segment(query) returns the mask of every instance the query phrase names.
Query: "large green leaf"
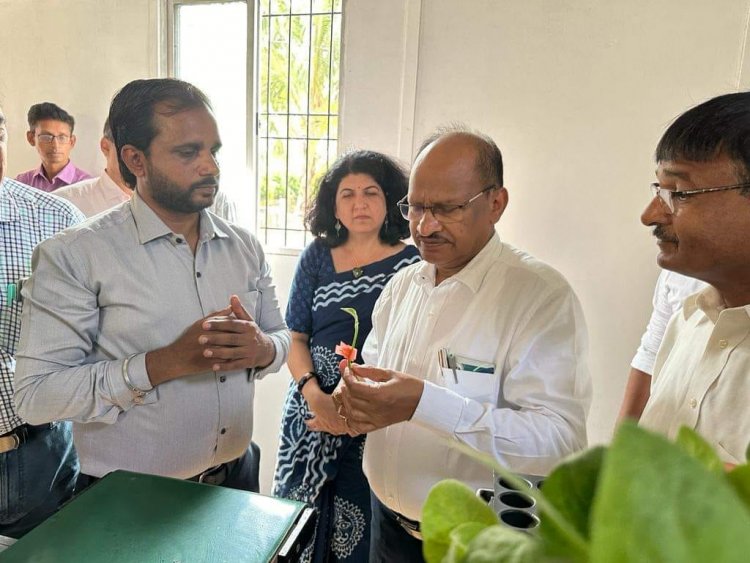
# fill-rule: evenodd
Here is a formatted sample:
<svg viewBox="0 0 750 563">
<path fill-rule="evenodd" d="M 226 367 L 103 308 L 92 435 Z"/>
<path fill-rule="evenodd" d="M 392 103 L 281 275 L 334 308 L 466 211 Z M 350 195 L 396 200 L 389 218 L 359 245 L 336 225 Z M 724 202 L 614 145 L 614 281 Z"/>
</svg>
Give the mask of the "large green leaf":
<svg viewBox="0 0 750 563">
<path fill-rule="evenodd" d="M 457 527 L 468 522 L 475 522 L 488 526 L 499 523 L 499 519 L 493 510 L 484 502 L 477 498 L 473 491 L 457 480 L 445 480 L 436 484 L 430 491 L 422 509 L 422 520 L 423 552 L 427 563 L 440 563 L 448 551 L 450 543 L 450 533 Z"/>
<path fill-rule="evenodd" d="M 443 559 L 443 563 L 461 563 L 464 559 L 470 542 L 475 537 L 483 530 L 487 528 L 486 523 L 472 522 L 468 522 L 455 527 L 449 535 L 450 544 L 447 553 Z"/>
<path fill-rule="evenodd" d="M 706 562 L 745 563 L 750 552 L 750 513 L 725 478 L 708 470 L 697 460 L 661 436 L 653 434 L 631 424 L 624 424 L 620 428 L 604 460 L 591 520 L 591 561 L 597 563 L 642 561 L 647 562 L 702 563 Z"/>
<path fill-rule="evenodd" d="M 606 449 L 600 445 L 568 459 L 558 466 L 554 470 L 543 483 L 543 495 L 558 511 L 563 518 L 574 527 L 586 541 L 590 536 L 590 520 L 593 501 Z M 542 509 L 541 516 L 540 534 L 544 542 L 546 551 L 551 555 L 564 556 L 573 561 L 585 561 L 585 554 L 581 553 L 580 546 L 570 542 L 567 534 L 559 528 L 554 519 L 547 517 Z"/>
<path fill-rule="evenodd" d="M 538 563 L 545 560 L 541 550 L 539 540 L 525 533 L 513 530 L 503 526 L 498 525 L 486 528 L 475 537 L 469 544 L 466 556 L 462 563 Z"/>
<path fill-rule="evenodd" d="M 681 447 L 684 451 L 699 461 L 708 469 L 720 475 L 724 473 L 724 469 L 723 464 L 716 452 L 708 442 L 703 439 L 700 435 L 690 428 L 684 426 L 679 429 L 676 444 Z"/>
</svg>

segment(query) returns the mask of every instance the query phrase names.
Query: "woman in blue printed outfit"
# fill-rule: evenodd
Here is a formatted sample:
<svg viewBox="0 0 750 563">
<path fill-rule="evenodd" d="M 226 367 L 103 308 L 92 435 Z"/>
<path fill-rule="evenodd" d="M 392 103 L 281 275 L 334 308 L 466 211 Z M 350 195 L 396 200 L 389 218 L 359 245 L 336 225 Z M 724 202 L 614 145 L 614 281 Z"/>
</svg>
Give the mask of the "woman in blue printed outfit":
<svg viewBox="0 0 750 563">
<path fill-rule="evenodd" d="M 367 562 L 369 550 L 370 502 L 369 486 L 361 469 L 365 435 L 350 437 L 344 420 L 338 415 L 330 395 L 340 380 L 338 365 L 341 358 L 334 353 L 335 346 L 341 341 L 351 344 L 353 333 L 353 318 L 340 309 L 346 307 L 357 309 L 360 322 L 358 348 L 371 330 L 371 315 L 374 305 L 384 286 L 398 270 L 419 260 L 417 249 L 402 242 L 409 234 L 408 224 L 399 213 L 396 203 L 407 194 L 408 181 L 404 171 L 387 156 L 369 151 L 357 151 L 342 156 L 324 176 L 307 219 L 310 230 L 317 238 L 300 255 L 290 294 L 285 321 L 293 334 L 288 364 L 292 377 L 284 405 L 281 436 L 274 481 L 274 495 L 307 502 L 316 508 L 318 520 L 314 539 L 303 554 L 303 561 L 330 561 Z"/>
</svg>

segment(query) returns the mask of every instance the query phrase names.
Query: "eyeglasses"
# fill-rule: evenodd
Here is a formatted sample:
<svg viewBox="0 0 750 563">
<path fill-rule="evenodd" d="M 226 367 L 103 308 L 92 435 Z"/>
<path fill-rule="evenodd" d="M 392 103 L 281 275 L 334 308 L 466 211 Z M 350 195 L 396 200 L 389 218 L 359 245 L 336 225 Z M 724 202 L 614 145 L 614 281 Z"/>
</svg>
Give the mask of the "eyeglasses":
<svg viewBox="0 0 750 563">
<path fill-rule="evenodd" d="M 39 134 L 35 137 L 42 143 L 47 144 L 51 144 L 55 139 L 61 144 L 67 144 L 70 142 L 71 136 L 65 134 L 61 134 L 56 136 L 51 134 Z"/>
<path fill-rule="evenodd" d="M 687 190 L 680 191 L 663 188 L 657 183 L 652 183 L 650 187 L 654 197 L 658 197 L 667 207 L 672 215 L 675 211 L 675 197 L 678 203 L 687 200 L 689 196 L 706 193 L 748 188 L 750 187 L 750 183 L 745 183 L 725 186 Z"/>
<path fill-rule="evenodd" d="M 435 219 L 442 223 L 458 222 L 462 218 L 464 209 L 486 192 L 497 187 L 493 184 L 484 188 L 478 193 L 466 201 L 460 204 L 452 205 L 437 204 L 429 206 L 406 203 L 407 195 L 399 201 L 397 205 L 403 217 L 408 220 L 413 220 L 417 221 L 421 219 L 427 211 L 430 211 Z"/>
</svg>

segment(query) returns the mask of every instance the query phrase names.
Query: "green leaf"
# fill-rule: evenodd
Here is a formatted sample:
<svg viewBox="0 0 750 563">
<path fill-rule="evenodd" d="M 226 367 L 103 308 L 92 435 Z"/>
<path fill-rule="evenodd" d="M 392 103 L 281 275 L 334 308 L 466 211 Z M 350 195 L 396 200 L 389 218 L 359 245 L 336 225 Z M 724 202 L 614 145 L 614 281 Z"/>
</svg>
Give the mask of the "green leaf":
<svg viewBox="0 0 750 563">
<path fill-rule="evenodd" d="M 443 563 L 461 563 L 465 557 L 470 541 L 483 530 L 487 528 L 486 523 L 472 522 L 468 522 L 458 526 L 451 531 L 449 535 L 449 547 L 447 553 L 443 559 Z"/>
<path fill-rule="evenodd" d="M 623 424 L 616 435 L 604 461 L 591 521 L 591 561 L 598 563 L 644 561 L 685 563 L 713 561 L 745 563 L 750 552 L 750 513 L 725 478 L 714 473 L 680 447 L 667 441 L 664 437 L 651 433 L 632 424 Z"/>
<path fill-rule="evenodd" d="M 538 563 L 545 560 L 541 548 L 539 540 L 528 534 L 510 529 L 504 526 L 499 525 L 486 528 L 475 537 L 469 544 L 466 556 L 462 563 Z"/>
<path fill-rule="evenodd" d="M 462 483 L 456 480 L 449 479 L 440 482 L 432 487 L 422 508 L 421 530 L 423 538 L 423 551 L 425 559 L 428 563 L 440 563 L 448 551 L 450 543 L 450 533 L 457 527 L 468 522 L 474 522 L 488 526 L 499 523 L 498 517 L 490 507 L 476 496 L 472 490 Z"/>
<path fill-rule="evenodd" d="M 562 517 L 574 527 L 584 539 L 588 540 L 590 536 L 590 519 L 593 501 L 606 449 L 600 445 L 568 459 L 558 466 L 554 470 L 545 480 L 543 486 L 543 494 L 552 505 L 557 508 Z M 586 555 L 581 553 L 580 546 L 569 543 L 568 536 L 557 525 L 554 519 L 547 518 L 543 509 L 540 513 L 541 524 L 539 532 L 544 542 L 547 553 L 567 557 L 574 561 L 580 560 Z"/>
<path fill-rule="evenodd" d="M 676 440 L 676 444 L 682 448 L 687 453 L 699 461 L 708 469 L 720 475 L 724 473 L 724 466 L 718 455 L 708 442 L 707 442 L 697 433 L 686 426 L 682 426 L 679 431 Z"/>
<path fill-rule="evenodd" d="M 727 475 L 728 480 L 748 509 L 750 509 L 750 465 L 745 464 L 736 467 L 730 471 Z"/>
</svg>

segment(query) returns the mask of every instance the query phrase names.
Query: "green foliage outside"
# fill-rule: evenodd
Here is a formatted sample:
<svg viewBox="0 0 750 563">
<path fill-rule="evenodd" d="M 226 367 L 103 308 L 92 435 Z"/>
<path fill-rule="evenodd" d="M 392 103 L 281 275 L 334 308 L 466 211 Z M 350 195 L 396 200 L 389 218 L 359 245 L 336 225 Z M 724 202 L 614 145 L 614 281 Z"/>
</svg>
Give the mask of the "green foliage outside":
<svg viewBox="0 0 750 563">
<path fill-rule="evenodd" d="M 318 182 L 336 156 L 336 149 L 340 56 L 341 0 L 263 0 L 260 5 L 258 74 L 259 78 L 258 98 L 260 118 L 258 136 L 258 173 L 260 227 L 302 229 L 304 212 Z"/>
<path fill-rule="evenodd" d="M 430 563 L 551 562 L 598 563 L 663 562 L 686 563 L 714 563 L 747 562 L 750 552 L 750 466 L 747 462 L 727 472 L 714 450 L 692 430 L 683 427 L 675 443 L 631 424 L 624 424 L 610 446 L 593 448 L 560 464 L 545 481 L 543 491 L 527 490 L 537 503 L 541 521 L 537 533 L 526 533 L 503 526 L 492 510 L 461 482 L 446 480 L 433 487 L 423 507 L 422 526 L 425 559 Z M 516 476 L 481 455 L 507 481 L 521 484 Z"/>
</svg>

